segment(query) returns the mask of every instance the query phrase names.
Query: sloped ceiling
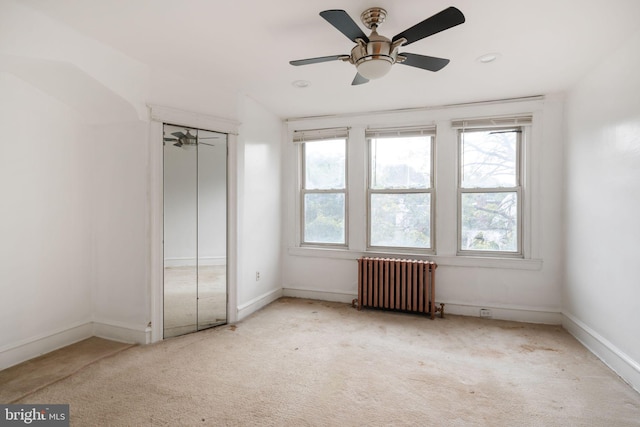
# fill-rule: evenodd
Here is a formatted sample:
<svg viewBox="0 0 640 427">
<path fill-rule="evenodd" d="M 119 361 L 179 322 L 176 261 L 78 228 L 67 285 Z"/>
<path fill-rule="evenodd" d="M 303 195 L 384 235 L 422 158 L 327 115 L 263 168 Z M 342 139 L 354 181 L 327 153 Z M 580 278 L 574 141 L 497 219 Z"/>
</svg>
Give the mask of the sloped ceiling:
<svg viewBox="0 0 640 427">
<path fill-rule="evenodd" d="M 99 124 L 132 121 L 137 120 L 137 112 L 131 104 L 85 72 L 77 67 L 67 62 L 4 55 L 0 54 L 0 71 L 8 71 L 79 112 L 89 124 Z"/>
<path fill-rule="evenodd" d="M 155 69 L 168 71 L 191 81 L 212 82 L 251 97 L 281 117 L 298 117 L 433 106 L 555 93 L 566 90 L 640 28 L 640 2 L 636 0 L 542 0 L 532 1 L 496 0 L 432 0 L 376 1 L 350 0 L 331 2 L 324 0 L 243 0 L 234 2 L 210 0 L 21 0 L 28 6 Z M 460 9 L 466 17 L 466 23 L 410 45 L 404 51 L 451 59 L 450 65 L 435 73 L 399 65 L 394 66 L 389 75 L 361 86 L 350 86 L 356 70 L 352 65 L 340 61 L 297 67 L 289 65 L 289 60 L 348 53 L 354 44 L 317 14 L 324 9 L 345 9 L 358 24 L 361 12 L 372 5 L 385 8 L 389 15 L 378 31 L 389 38 L 451 5 Z M 500 53 L 498 60 L 487 64 L 478 63 L 477 58 L 491 52 Z M 291 85 L 294 80 L 308 80 L 312 85 L 302 90 Z"/>
</svg>

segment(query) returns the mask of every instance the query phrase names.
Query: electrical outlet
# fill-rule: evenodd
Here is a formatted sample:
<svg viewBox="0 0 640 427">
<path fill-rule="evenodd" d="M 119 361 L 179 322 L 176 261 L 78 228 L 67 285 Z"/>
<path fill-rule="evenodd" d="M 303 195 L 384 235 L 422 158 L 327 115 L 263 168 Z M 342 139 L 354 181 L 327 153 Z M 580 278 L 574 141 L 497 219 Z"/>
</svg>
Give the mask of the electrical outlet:
<svg viewBox="0 0 640 427">
<path fill-rule="evenodd" d="M 257 271 L 256 274 L 256 281 L 259 281 L 260 279 L 260 272 Z"/>
<path fill-rule="evenodd" d="M 492 314 L 490 309 L 486 309 L 482 308 L 484 309 L 480 309 L 480 317 L 485 318 L 491 318 Z"/>
</svg>

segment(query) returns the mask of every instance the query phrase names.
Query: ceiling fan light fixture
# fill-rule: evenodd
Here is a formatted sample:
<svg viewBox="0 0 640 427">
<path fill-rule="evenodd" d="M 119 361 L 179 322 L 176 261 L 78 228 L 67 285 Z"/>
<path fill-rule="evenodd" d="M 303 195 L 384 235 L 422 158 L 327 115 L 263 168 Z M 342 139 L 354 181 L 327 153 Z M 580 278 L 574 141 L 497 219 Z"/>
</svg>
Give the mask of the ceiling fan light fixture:
<svg viewBox="0 0 640 427">
<path fill-rule="evenodd" d="M 357 45 L 352 49 L 350 61 L 356 66 L 358 73 L 363 77 L 369 80 L 377 79 L 387 75 L 397 58 L 398 46 L 394 44 L 387 38 L 378 34 L 374 25 L 374 29 L 369 37 L 369 42 L 365 43 L 362 39 L 358 39 Z"/>
<path fill-rule="evenodd" d="M 369 56 L 361 58 L 356 64 L 357 70 L 359 74 L 367 79 L 371 80 L 380 78 L 388 74 L 394 62 L 393 58 L 383 55 L 378 55 L 376 56 Z"/>
</svg>

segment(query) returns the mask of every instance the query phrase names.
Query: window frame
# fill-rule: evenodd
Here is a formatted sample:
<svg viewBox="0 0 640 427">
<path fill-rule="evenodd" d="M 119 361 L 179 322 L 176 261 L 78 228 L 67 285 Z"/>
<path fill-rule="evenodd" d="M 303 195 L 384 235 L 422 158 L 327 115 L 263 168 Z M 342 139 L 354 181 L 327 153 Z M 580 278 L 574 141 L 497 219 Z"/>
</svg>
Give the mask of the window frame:
<svg viewBox="0 0 640 427">
<path fill-rule="evenodd" d="M 300 230 L 299 237 L 299 243 L 301 247 L 334 248 L 344 249 L 349 247 L 349 198 L 348 191 L 349 187 L 348 174 L 348 148 L 349 140 L 348 135 L 340 135 L 334 136 L 322 137 L 322 136 L 309 139 L 304 139 L 296 141 L 299 145 L 299 163 L 300 167 L 299 186 L 298 190 L 299 196 L 299 204 L 300 208 L 298 217 Z M 308 194 L 344 194 L 344 214 L 343 218 L 344 226 L 344 243 L 326 242 L 310 242 L 306 241 L 305 232 L 305 196 Z M 328 140 L 344 140 L 344 188 L 340 189 L 306 189 L 306 143 L 321 143 Z"/>
<path fill-rule="evenodd" d="M 524 183 L 523 154 L 525 150 L 524 146 L 528 127 L 517 122 L 513 125 L 505 124 L 497 126 L 478 124 L 472 127 L 462 127 L 457 129 L 457 233 L 456 256 L 515 258 L 524 258 L 524 240 L 525 236 L 524 221 Z M 517 198 L 516 216 L 517 221 L 516 232 L 517 243 L 515 251 L 477 250 L 462 249 L 462 200 L 463 194 L 475 194 L 515 193 Z M 511 187 L 477 187 L 463 188 L 463 163 L 462 158 L 463 146 L 463 133 L 468 132 L 481 132 L 489 131 L 500 132 L 514 131 L 516 135 L 515 185 Z"/>
<path fill-rule="evenodd" d="M 368 129 L 365 133 L 366 171 L 366 251 L 371 252 L 382 252 L 424 254 L 432 255 L 436 253 L 435 240 L 436 233 L 435 224 L 436 201 L 435 172 L 436 163 L 435 159 L 436 133 L 436 127 L 432 125 L 418 127 L 390 129 Z M 372 231 L 371 204 L 373 194 L 430 194 L 430 200 L 429 225 L 430 223 L 429 247 L 425 248 L 402 246 L 386 246 L 372 245 L 371 238 Z M 404 136 L 408 137 L 415 136 L 426 136 L 430 138 L 430 168 L 429 187 L 425 189 L 414 189 L 410 188 L 396 189 L 372 189 L 372 182 L 373 173 L 372 168 L 372 141 L 378 137 L 396 138 Z"/>
</svg>

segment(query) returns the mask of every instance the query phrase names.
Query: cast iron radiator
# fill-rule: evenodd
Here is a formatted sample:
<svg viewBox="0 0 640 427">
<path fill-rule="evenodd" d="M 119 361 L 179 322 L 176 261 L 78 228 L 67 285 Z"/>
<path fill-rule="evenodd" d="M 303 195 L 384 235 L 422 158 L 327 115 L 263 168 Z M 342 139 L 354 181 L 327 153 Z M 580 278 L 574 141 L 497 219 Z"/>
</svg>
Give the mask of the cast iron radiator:
<svg viewBox="0 0 640 427">
<path fill-rule="evenodd" d="M 436 311 L 440 311 L 442 317 L 444 303 L 437 309 L 435 305 L 435 271 L 438 265 L 433 262 L 429 261 L 364 257 L 358 260 L 358 299 L 353 301 L 353 305 L 357 305 L 358 310 L 365 308 L 375 308 L 429 314 L 433 320 Z"/>
</svg>

